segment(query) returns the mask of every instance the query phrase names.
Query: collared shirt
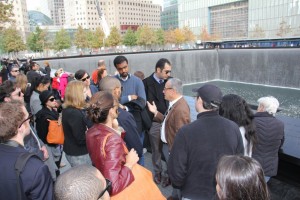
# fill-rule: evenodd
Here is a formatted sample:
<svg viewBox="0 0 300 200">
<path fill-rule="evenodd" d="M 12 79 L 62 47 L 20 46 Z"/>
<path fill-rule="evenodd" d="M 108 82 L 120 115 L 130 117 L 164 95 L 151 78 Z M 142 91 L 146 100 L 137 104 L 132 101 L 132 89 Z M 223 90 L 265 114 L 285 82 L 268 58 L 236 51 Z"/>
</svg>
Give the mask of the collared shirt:
<svg viewBox="0 0 300 200">
<path fill-rule="evenodd" d="M 161 81 L 164 82 L 164 80 L 157 77 L 157 76 L 154 72 L 153 76 L 156 81 L 160 84 L 161 84 Z"/>
<path fill-rule="evenodd" d="M 123 81 L 127 81 L 128 79 L 129 77 L 130 79 L 130 74 L 127 74 L 129 75 L 125 78 L 121 77 L 119 73 L 117 74 L 119 78 Z"/>
<path fill-rule="evenodd" d="M 167 110 L 167 114 L 164 118 L 162 125 L 161 132 L 161 138 L 162 142 L 167 143 L 166 139 L 165 130 L 165 123 L 170 110 L 171 110 L 172 106 L 179 100 L 183 97 L 181 95 L 180 97 L 174 100 L 169 103 L 169 106 Z"/>
</svg>

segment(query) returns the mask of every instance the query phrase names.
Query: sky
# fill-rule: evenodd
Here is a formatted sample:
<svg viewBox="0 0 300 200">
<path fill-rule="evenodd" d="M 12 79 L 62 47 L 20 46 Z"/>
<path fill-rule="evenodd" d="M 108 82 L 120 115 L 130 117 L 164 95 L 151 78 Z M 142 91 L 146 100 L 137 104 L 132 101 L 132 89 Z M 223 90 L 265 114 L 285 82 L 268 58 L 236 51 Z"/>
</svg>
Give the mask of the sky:
<svg viewBox="0 0 300 200">
<path fill-rule="evenodd" d="M 45 14 L 49 17 L 51 17 L 49 8 L 48 7 L 48 0 L 26 0 L 27 7 L 28 11 L 30 10 L 34 10 L 39 11 Z"/>
<path fill-rule="evenodd" d="M 153 0 L 153 3 L 163 5 L 163 0 Z"/>
</svg>

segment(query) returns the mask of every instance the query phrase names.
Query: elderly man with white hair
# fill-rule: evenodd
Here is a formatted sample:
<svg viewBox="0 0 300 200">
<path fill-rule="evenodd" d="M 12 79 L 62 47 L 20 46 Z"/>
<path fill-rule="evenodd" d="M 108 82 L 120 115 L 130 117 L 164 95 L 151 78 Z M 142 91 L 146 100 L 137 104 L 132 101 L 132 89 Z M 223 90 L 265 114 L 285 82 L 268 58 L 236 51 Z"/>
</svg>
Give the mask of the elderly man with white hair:
<svg viewBox="0 0 300 200">
<path fill-rule="evenodd" d="M 256 126 L 257 138 L 257 143 L 255 148 L 254 148 L 252 157 L 254 158 L 261 164 L 264 172 L 267 183 L 272 176 L 276 176 L 278 168 L 278 152 L 284 141 L 284 123 L 281 121 L 275 118 L 275 115 L 279 106 L 279 103 L 277 99 L 271 96 L 263 97 L 257 100 L 259 104 L 257 112 L 254 116 L 254 121 Z"/>
</svg>

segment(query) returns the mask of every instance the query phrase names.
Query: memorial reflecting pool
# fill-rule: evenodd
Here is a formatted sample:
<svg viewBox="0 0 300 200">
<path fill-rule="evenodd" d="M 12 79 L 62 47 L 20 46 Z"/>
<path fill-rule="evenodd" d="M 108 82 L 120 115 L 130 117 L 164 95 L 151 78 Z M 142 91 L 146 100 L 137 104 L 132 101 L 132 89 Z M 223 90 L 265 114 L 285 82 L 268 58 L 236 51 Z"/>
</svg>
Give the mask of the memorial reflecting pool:
<svg viewBox="0 0 300 200">
<path fill-rule="evenodd" d="M 212 81 L 208 82 L 205 82 L 216 85 L 221 88 L 223 94 L 236 94 L 242 97 L 246 100 L 248 104 L 257 105 L 257 99 L 264 96 L 273 96 L 278 99 L 280 103 L 280 107 L 281 111 L 277 114 L 280 115 L 287 116 L 295 118 L 300 118 L 300 89 L 290 88 L 271 87 L 269 86 L 259 85 L 244 83 L 231 82 L 223 81 Z M 193 88 L 197 88 L 206 83 L 197 83 L 193 84 L 185 85 L 183 89 L 184 95 L 189 96 L 194 96 L 194 93 L 192 91 Z"/>
</svg>

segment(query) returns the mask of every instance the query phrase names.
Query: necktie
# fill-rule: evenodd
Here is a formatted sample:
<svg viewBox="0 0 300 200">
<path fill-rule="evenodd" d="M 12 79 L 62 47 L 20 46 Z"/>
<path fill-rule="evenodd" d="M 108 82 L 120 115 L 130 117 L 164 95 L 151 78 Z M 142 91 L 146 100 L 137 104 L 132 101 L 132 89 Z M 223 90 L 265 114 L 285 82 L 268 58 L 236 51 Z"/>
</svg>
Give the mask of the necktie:
<svg viewBox="0 0 300 200">
<path fill-rule="evenodd" d="M 169 112 L 172 108 L 171 106 L 170 108 L 167 108 L 169 109 L 165 112 L 164 117 L 164 121 L 167 116 Z"/>
<path fill-rule="evenodd" d="M 160 79 L 159 82 L 159 84 L 162 84 L 163 82 L 164 81 Z"/>
</svg>

